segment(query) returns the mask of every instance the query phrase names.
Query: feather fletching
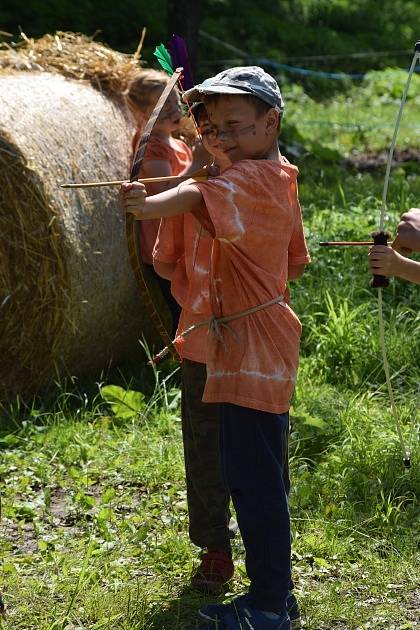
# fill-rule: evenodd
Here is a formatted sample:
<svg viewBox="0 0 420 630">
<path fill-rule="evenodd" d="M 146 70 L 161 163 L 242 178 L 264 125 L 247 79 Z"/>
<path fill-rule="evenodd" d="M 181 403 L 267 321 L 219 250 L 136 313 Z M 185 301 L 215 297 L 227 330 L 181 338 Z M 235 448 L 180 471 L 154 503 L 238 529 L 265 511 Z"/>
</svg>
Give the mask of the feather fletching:
<svg viewBox="0 0 420 630">
<path fill-rule="evenodd" d="M 172 76 L 174 72 L 174 68 L 172 62 L 171 56 L 165 45 L 161 43 L 159 46 L 157 46 L 153 54 L 154 54 L 163 70 L 170 76 Z"/>
</svg>

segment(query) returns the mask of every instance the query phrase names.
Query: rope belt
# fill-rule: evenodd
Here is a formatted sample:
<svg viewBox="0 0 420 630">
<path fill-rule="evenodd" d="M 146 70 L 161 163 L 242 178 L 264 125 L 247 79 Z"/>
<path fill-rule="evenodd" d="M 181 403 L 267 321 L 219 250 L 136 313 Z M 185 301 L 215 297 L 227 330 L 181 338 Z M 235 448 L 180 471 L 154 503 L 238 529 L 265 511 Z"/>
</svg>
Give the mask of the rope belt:
<svg viewBox="0 0 420 630">
<path fill-rule="evenodd" d="M 230 322 L 240 318 L 248 316 L 265 309 L 273 305 L 283 303 L 285 297 L 281 294 L 267 302 L 263 303 L 242 311 L 218 318 L 213 316 L 206 320 L 193 324 L 175 338 L 173 344 L 184 339 L 196 330 L 207 327 L 210 333 L 214 335 L 215 339 L 223 343 L 222 329 L 224 328 L 228 330 L 236 337 L 236 335 L 232 328 L 227 324 Z M 158 363 L 167 355 L 170 350 L 170 346 L 166 346 L 163 350 L 153 357 L 151 363 Z"/>
</svg>

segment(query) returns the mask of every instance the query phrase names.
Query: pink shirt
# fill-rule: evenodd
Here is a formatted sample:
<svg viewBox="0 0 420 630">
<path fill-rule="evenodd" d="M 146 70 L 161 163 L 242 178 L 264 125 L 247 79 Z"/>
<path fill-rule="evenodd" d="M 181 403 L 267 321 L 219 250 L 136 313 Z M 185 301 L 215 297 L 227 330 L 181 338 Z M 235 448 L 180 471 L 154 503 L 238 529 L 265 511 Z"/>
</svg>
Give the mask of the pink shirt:
<svg viewBox="0 0 420 630">
<path fill-rule="evenodd" d="M 178 175 L 188 167 L 192 161 L 192 153 L 190 149 L 183 141 L 176 139 L 172 139 L 175 145 L 175 149 L 157 136 L 151 136 L 147 148 L 142 167 L 140 173 L 140 177 L 145 177 L 144 170 L 145 162 L 150 161 L 163 161 L 169 163 L 171 175 Z M 142 221 L 139 228 L 140 244 L 140 250 L 143 262 L 147 264 L 153 264 L 153 250 L 156 240 L 160 223 L 160 219 L 154 219 Z M 137 131 L 134 136 L 133 141 L 133 155 L 134 155 L 141 137 L 141 132 Z M 147 195 L 152 195 L 158 192 L 152 183 L 146 185 Z"/>
<path fill-rule="evenodd" d="M 211 315 L 209 288 L 209 269 L 213 242 L 213 238 L 201 227 L 199 221 L 189 213 L 162 220 L 154 252 L 154 258 L 162 262 L 176 264 L 174 273 L 171 279 L 171 291 L 176 300 L 182 307 L 182 311 L 178 328 L 178 335 L 192 324 L 208 319 Z M 181 357 L 202 363 L 206 363 L 206 350 L 207 328 L 202 328 L 186 338 L 182 344 L 178 344 L 178 350 Z"/>
</svg>

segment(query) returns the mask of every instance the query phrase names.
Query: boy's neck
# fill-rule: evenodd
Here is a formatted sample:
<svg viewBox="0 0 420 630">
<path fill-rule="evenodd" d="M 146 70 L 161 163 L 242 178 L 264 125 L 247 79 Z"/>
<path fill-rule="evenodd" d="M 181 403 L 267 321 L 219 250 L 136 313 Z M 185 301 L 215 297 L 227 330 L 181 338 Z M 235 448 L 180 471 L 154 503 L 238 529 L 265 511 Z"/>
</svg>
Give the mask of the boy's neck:
<svg viewBox="0 0 420 630">
<path fill-rule="evenodd" d="M 277 139 L 276 139 L 272 146 L 267 153 L 264 159 L 277 161 L 280 159 L 281 155 L 278 144 Z"/>
<path fill-rule="evenodd" d="M 279 161 L 281 157 L 281 154 L 279 149 L 277 136 L 270 147 L 253 158 L 252 159 L 262 160 Z"/>
</svg>

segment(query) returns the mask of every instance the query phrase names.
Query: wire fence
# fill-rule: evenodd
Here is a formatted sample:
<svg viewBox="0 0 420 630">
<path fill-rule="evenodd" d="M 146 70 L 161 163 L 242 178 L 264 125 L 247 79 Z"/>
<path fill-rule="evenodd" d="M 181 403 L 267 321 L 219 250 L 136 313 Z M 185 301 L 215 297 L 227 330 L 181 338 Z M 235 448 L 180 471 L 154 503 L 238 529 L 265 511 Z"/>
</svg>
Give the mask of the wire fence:
<svg viewBox="0 0 420 630">
<path fill-rule="evenodd" d="M 256 57 L 205 31 L 201 30 L 198 32 L 202 37 L 220 45 L 236 54 L 237 58 L 202 61 L 201 64 L 209 66 L 213 65 L 218 66 L 225 65 L 229 66 L 242 65 L 258 65 L 273 69 L 277 71 L 281 71 L 305 77 L 309 77 L 334 80 L 342 80 L 363 81 L 367 73 L 330 72 L 301 67 L 285 63 L 281 63 L 275 60 L 263 57 Z M 391 51 L 364 51 L 346 54 L 330 55 L 321 55 L 294 57 L 285 58 L 289 61 L 296 60 L 302 61 L 360 58 L 409 55 L 413 51 L 409 50 L 399 50 Z M 420 67 L 416 67 L 415 71 L 420 72 Z M 400 68 L 408 70 L 409 68 Z"/>
</svg>

